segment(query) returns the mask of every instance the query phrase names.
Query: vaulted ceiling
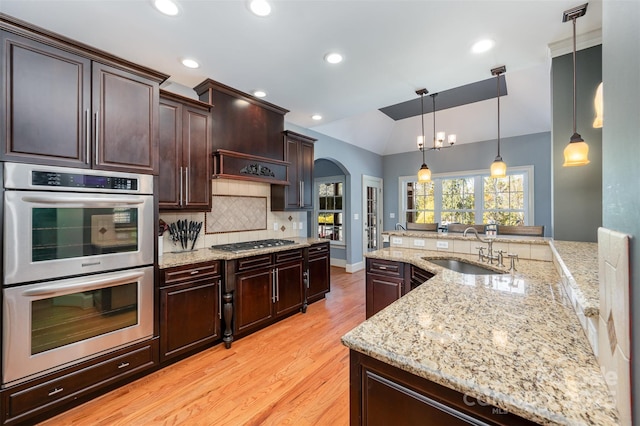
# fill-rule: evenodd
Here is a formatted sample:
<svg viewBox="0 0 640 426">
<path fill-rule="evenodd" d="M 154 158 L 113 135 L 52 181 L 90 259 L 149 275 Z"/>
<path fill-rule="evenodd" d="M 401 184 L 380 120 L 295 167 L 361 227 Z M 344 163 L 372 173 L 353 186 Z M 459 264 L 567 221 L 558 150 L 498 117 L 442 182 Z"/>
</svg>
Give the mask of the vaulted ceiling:
<svg viewBox="0 0 640 426">
<path fill-rule="evenodd" d="M 132 61 L 171 75 L 169 88 L 192 88 L 207 77 L 246 92 L 261 89 L 267 92 L 266 100 L 290 110 L 286 117 L 288 122 L 317 131 L 380 154 L 389 154 L 414 150 L 416 137 L 420 132 L 420 116 L 395 121 L 378 109 L 417 98 L 415 91 L 423 87 L 435 93 L 491 78 L 490 68 L 505 64 L 508 95 L 501 99 L 501 136 L 506 137 L 550 130 L 550 45 L 555 43 L 567 52 L 572 32 L 571 24 L 562 22 L 562 11 L 578 6 L 580 2 L 560 0 L 272 0 L 272 15 L 259 18 L 250 12 L 244 0 L 179 0 L 180 14 L 172 18 L 155 11 L 150 0 L 0 0 L 0 11 Z M 496 138 L 496 101 L 489 99 L 437 112 L 437 129 L 457 134 L 459 144 Z M 577 21 L 579 40 L 593 44 L 601 25 L 601 2 L 591 1 L 585 16 Z M 494 39 L 496 47 L 483 54 L 471 53 L 472 43 L 484 38 Z M 344 55 L 344 62 L 330 65 L 322 59 L 331 50 Z M 187 69 L 179 62 L 186 57 L 197 59 L 201 65 L 198 69 Z M 432 116 L 425 117 L 425 133 L 432 133 Z M 312 114 L 322 114 L 322 121 L 311 120 Z"/>
</svg>

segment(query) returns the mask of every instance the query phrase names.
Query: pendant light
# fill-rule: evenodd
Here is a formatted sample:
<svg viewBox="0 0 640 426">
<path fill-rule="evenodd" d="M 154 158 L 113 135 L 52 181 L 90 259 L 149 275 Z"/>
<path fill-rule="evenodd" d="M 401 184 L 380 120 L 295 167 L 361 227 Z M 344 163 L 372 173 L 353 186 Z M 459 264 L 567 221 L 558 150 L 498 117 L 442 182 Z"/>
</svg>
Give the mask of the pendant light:
<svg viewBox="0 0 640 426">
<path fill-rule="evenodd" d="M 490 169 L 491 177 L 494 178 L 502 178 L 506 176 L 507 166 L 503 160 L 500 153 L 500 75 L 506 71 L 506 66 L 501 66 L 491 70 L 492 75 L 496 75 L 497 93 L 497 118 L 498 116 L 497 125 L 498 130 L 497 135 L 498 146 L 497 155 L 494 161 L 491 165 Z"/>
<path fill-rule="evenodd" d="M 428 93 L 427 88 L 416 90 L 416 94 L 421 95 L 421 132 L 422 130 L 421 136 L 417 136 L 417 144 L 419 149 L 422 153 L 422 157 L 423 161 L 421 166 L 418 172 L 418 182 L 422 183 L 431 181 L 431 172 L 426 164 L 425 155 L 425 144 L 424 121 L 424 95 Z"/>
<path fill-rule="evenodd" d="M 563 22 L 572 21 L 573 25 L 573 134 L 568 145 L 564 148 L 564 167 L 575 166 L 581 166 L 589 164 L 588 153 L 589 146 L 577 132 L 576 121 L 576 21 L 578 17 L 584 16 L 588 4 L 584 4 L 575 8 L 568 10 L 563 13 Z"/>
</svg>

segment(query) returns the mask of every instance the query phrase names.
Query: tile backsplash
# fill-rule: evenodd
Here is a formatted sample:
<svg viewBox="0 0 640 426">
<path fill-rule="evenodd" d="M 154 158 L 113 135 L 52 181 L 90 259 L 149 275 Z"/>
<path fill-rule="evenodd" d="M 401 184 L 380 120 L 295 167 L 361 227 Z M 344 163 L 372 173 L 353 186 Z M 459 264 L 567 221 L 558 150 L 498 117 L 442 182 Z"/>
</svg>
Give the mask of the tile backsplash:
<svg viewBox="0 0 640 426">
<path fill-rule="evenodd" d="M 307 212 L 272 212 L 270 204 L 271 187 L 268 183 L 251 182 L 223 179 L 212 179 L 212 188 L 213 204 L 217 203 L 225 197 L 228 201 L 237 206 L 244 205 L 243 201 L 250 203 L 260 202 L 266 200 L 265 209 L 257 205 L 253 206 L 257 211 L 255 219 L 252 226 L 250 218 L 240 219 L 236 216 L 246 215 L 246 211 L 236 212 L 232 209 L 221 209 L 214 206 L 208 215 L 214 214 L 219 218 L 218 228 L 211 228 L 207 231 L 204 225 L 195 245 L 195 249 L 202 249 L 213 245 L 244 241 L 272 238 L 307 237 Z M 173 212 L 160 212 L 160 218 L 169 223 L 184 220 L 205 223 L 205 213 Z M 181 251 L 180 245 L 172 243 L 169 233 L 165 232 L 163 236 L 163 252 Z M 258 221 L 263 229 L 243 230 L 242 226 L 253 227 Z M 233 217 L 229 217 L 235 213 L 241 213 Z M 266 225 L 264 218 L 266 214 Z"/>
<path fill-rule="evenodd" d="M 603 228 L 598 228 L 598 251 L 600 299 L 598 337 L 598 358 L 606 382 L 616 402 L 622 425 L 632 425 L 631 402 L 631 333 L 630 301 L 629 235 Z"/>
</svg>

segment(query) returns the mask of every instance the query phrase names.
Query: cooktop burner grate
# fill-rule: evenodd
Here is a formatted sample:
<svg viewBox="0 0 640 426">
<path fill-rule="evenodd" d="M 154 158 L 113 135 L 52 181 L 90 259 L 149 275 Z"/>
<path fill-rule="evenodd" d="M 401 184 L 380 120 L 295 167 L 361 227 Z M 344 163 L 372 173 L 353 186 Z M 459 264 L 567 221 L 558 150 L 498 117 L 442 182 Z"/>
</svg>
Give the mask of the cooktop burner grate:
<svg viewBox="0 0 640 426">
<path fill-rule="evenodd" d="M 212 249 L 219 250 L 236 253 L 255 250 L 266 248 L 283 246 L 293 244 L 296 242 L 292 240 L 278 239 L 266 239 L 264 240 L 259 240 L 242 242 L 218 245 L 211 246 Z"/>
</svg>

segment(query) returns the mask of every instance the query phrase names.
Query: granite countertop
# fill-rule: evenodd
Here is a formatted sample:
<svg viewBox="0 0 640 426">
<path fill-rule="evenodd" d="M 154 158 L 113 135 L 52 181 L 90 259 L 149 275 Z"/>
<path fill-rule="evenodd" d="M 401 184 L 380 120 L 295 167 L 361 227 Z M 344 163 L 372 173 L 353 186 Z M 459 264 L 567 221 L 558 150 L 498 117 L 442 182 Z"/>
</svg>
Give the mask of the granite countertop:
<svg viewBox="0 0 640 426">
<path fill-rule="evenodd" d="M 520 259 L 515 274 L 475 275 L 458 274 L 422 259 L 450 257 L 476 262 L 476 256 L 399 248 L 390 248 L 368 253 L 368 257 L 407 262 L 435 273 L 434 277 L 344 335 L 342 341 L 347 347 L 419 376 L 492 404 L 520 416 L 542 424 L 618 424 L 617 411 L 588 342 L 562 287 L 553 263 Z"/>
<path fill-rule="evenodd" d="M 190 251 L 174 252 L 164 253 L 158 260 L 159 269 L 164 269 L 179 266 L 217 260 L 230 260 L 294 249 L 308 247 L 314 244 L 326 242 L 329 240 L 315 238 L 294 237 L 286 239 L 296 242 L 285 246 L 272 247 L 237 253 L 229 252 L 208 248 Z"/>
<path fill-rule="evenodd" d="M 424 231 L 411 230 L 407 231 L 386 231 L 382 232 L 383 235 L 418 238 L 444 239 L 451 240 L 476 240 L 475 235 L 471 233 L 467 236 L 463 236 L 463 233 L 444 233 L 429 231 Z M 492 238 L 495 242 L 520 243 L 547 245 L 551 239 L 547 237 L 519 236 L 513 235 L 498 235 Z M 481 238 L 486 238 L 483 234 Z"/>
<path fill-rule="evenodd" d="M 570 278 L 568 282 L 571 286 L 579 304 L 581 305 L 585 316 L 589 317 L 598 316 L 599 310 L 599 290 L 598 267 L 598 243 L 559 241 L 554 240 L 550 244 L 551 249 L 556 251 L 559 255 L 555 258 L 563 269 L 566 276 Z"/>
</svg>

